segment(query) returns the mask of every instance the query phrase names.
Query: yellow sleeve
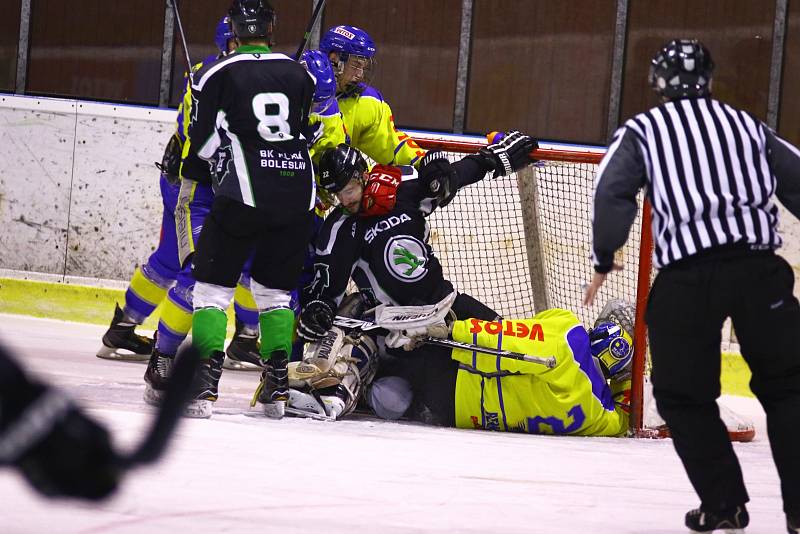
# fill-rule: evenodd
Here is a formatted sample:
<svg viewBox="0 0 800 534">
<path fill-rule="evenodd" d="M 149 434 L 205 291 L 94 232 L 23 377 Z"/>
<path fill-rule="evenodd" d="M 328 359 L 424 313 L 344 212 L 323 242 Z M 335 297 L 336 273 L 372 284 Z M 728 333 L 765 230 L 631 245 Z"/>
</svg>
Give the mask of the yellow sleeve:
<svg viewBox="0 0 800 534">
<path fill-rule="evenodd" d="M 425 153 L 411 137 L 395 128 L 392 110 L 377 90 L 368 86 L 362 94 L 339 99 L 339 106 L 343 115 L 348 134 L 351 136 L 351 144 L 366 154 L 377 163 L 387 165 L 410 165 L 417 166 Z"/>
<path fill-rule="evenodd" d="M 344 120 L 341 113 L 336 113 L 327 115 L 323 115 L 312 113 L 309 117 L 309 123 L 311 131 L 316 133 L 310 148 L 311 160 L 317 165 L 323 153 L 330 148 L 334 148 L 340 144 L 348 142 L 348 137 L 346 132 Z"/>
</svg>

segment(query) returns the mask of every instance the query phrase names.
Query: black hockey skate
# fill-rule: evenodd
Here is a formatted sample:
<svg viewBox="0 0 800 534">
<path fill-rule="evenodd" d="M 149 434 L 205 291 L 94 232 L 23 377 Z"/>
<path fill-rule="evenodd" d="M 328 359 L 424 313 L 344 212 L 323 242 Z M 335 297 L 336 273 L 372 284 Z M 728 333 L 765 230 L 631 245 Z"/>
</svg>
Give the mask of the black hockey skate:
<svg viewBox="0 0 800 534">
<path fill-rule="evenodd" d="M 252 406 L 257 402 L 262 404 L 265 415 L 271 418 L 279 419 L 284 416 L 286 403 L 289 398 L 288 375 L 288 356 L 285 351 L 275 351 L 265 364 L 260 383 L 254 395 Z"/>
<path fill-rule="evenodd" d="M 95 355 L 100 358 L 114 360 L 137 361 L 148 361 L 153 348 L 153 341 L 147 337 L 136 334 L 134 330 L 138 325 L 127 318 L 117 303 L 115 313 L 109 328 L 102 338 L 102 346 Z"/>
<path fill-rule="evenodd" d="M 258 332 L 253 333 L 245 332 L 243 324 L 237 318 L 236 323 L 236 329 L 233 338 L 229 344 L 226 351 L 226 357 L 223 365 L 225 369 L 258 371 L 263 369 L 263 363 L 260 353 L 260 347 L 258 339 Z"/>
<path fill-rule="evenodd" d="M 209 418 L 212 414 L 212 406 L 218 397 L 218 386 L 222 371 L 222 366 L 224 359 L 224 353 L 220 351 L 216 351 L 211 354 L 209 359 L 201 363 L 197 371 L 192 389 L 190 400 L 184 411 L 184 416 L 192 418 Z"/>
<path fill-rule="evenodd" d="M 688 512 L 685 517 L 685 525 L 689 528 L 691 532 L 703 533 L 718 530 L 722 530 L 729 534 L 744 533 L 744 529 L 749 523 L 749 515 L 744 504 L 719 512 L 704 511 L 702 508 L 695 509 Z"/>
<path fill-rule="evenodd" d="M 167 388 L 170 371 L 174 361 L 174 355 L 168 355 L 161 352 L 154 347 L 148 366 L 144 375 L 144 380 L 146 385 L 143 397 L 146 403 L 154 406 L 159 405 Z"/>
</svg>

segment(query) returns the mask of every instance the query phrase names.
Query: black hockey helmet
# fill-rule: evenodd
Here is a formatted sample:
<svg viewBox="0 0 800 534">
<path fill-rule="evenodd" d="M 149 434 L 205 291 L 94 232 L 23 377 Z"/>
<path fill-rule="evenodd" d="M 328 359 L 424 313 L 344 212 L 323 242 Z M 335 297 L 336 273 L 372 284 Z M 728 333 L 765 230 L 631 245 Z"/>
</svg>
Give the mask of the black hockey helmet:
<svg viewBox="0 0 800 534">
<path fill-rule="evenodd" d="M 319 165 L 319 185 L 329 193 L 334 194 L 340 191 L 353 179 L 361 179 L 367 168 L 367 162 L 358 150 L 346 144 L 341 143 L 335 148 L 329 149 L 322 155 Z"/>
<path fill-rule="evenodd" d="M 270 38 L 275 19 L 275 11 L 268 0 L 234 0 L 228 13 L 231 21 L 231 26 L 235 35 L 239 38 L 244 39 Z"/>
<path fill-rule="evenodd" d="M 711 95 L 711 83 L 714 67 L 714 63 L 707 48 L 696 39 L 680 39 L 670 41 L 652 58 L 649 74 L 649 82 L 652 88 L 660 95 L 669 100 L 673 100 L 682 98 L 705 97 Z"/>
</svg>

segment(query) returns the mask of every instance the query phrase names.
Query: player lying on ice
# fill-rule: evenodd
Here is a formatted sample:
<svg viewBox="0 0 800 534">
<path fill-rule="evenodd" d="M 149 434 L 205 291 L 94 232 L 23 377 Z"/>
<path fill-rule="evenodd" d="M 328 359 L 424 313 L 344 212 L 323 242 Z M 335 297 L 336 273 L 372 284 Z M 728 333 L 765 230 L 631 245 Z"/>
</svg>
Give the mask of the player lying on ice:
<svg viewBox="0 0 800 534">
<path fill-rule="evenodd" d="M 379 353 L 375 335 L 358 327 L 360 321 L 343 321 L 340 315 L 361 316 L 365 303 L 358 293 L 346 297 L 335 322 L 344 328 L 334 327 L 320 340 L 309 344 L 304 361 L 289 366 L 290 397 L 287 412 L 322 419 L 341 419 L 360 404 L 384 419 L 406 418 L 427 424 L 467 428 L 547 434 L 618 436 L 627 432 L 632 352 L 632 309 L 620 301 L 610 301 L 588 333 L 572 311 L 550 308 L 528 319 L 488 321 L 473 319 L 450 321 L 449 307 L 454 295 L 435 305 L 412 307 L 379 306 L 375 311 L 375 323 L 384 329 L 386 345 L 414 349 L 405 357 L 389 358 Z M 489 349 L 499 349 L 540 358 L 541 362 L 522 361 L 461 348 L 452 349 L 431 345 L 429 335 Z M 544 363 L 553 358 L 552 368 Z"/>
</svg>

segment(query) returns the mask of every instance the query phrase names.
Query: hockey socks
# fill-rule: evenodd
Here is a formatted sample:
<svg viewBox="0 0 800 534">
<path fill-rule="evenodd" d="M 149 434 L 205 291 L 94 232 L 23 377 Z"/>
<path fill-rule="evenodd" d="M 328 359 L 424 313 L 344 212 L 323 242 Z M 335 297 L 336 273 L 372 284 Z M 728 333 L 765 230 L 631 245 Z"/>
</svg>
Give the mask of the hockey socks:
<svg viewBox="0 0 800 534">
<path fill-rule="evenodd" d="M 291 354 L 292 348 L 292 339 L 294 328 L 295 317 L 293 311 L 287 308 L 276 308 L 271 310 L 263 312 L 259 314 L 259 320 L 261 332 L 261 343 L 260 352 L 263 360 L 268 360 L 274 351 L 283 351 L 286 355 Z"/>
<path fill-rule="evenodd" d="M 209 359 L 213 352 L 223 352 L 225 342 L 227 323 L 227 316 L 225 312 L 213 306 L 195 310 L 192 319 L 192 344 L 198 352 L 201 358 L 205 360 Z"/>
<path fill-rule="evenodd" d="M 137 267 L 126 291 L 124 312 L 134 323 L 141 324 L 150 315 L 166 295 L 167 289 L 174 279 L 162 278 L 145 264 L 144 268 Z"/>
</svg>

